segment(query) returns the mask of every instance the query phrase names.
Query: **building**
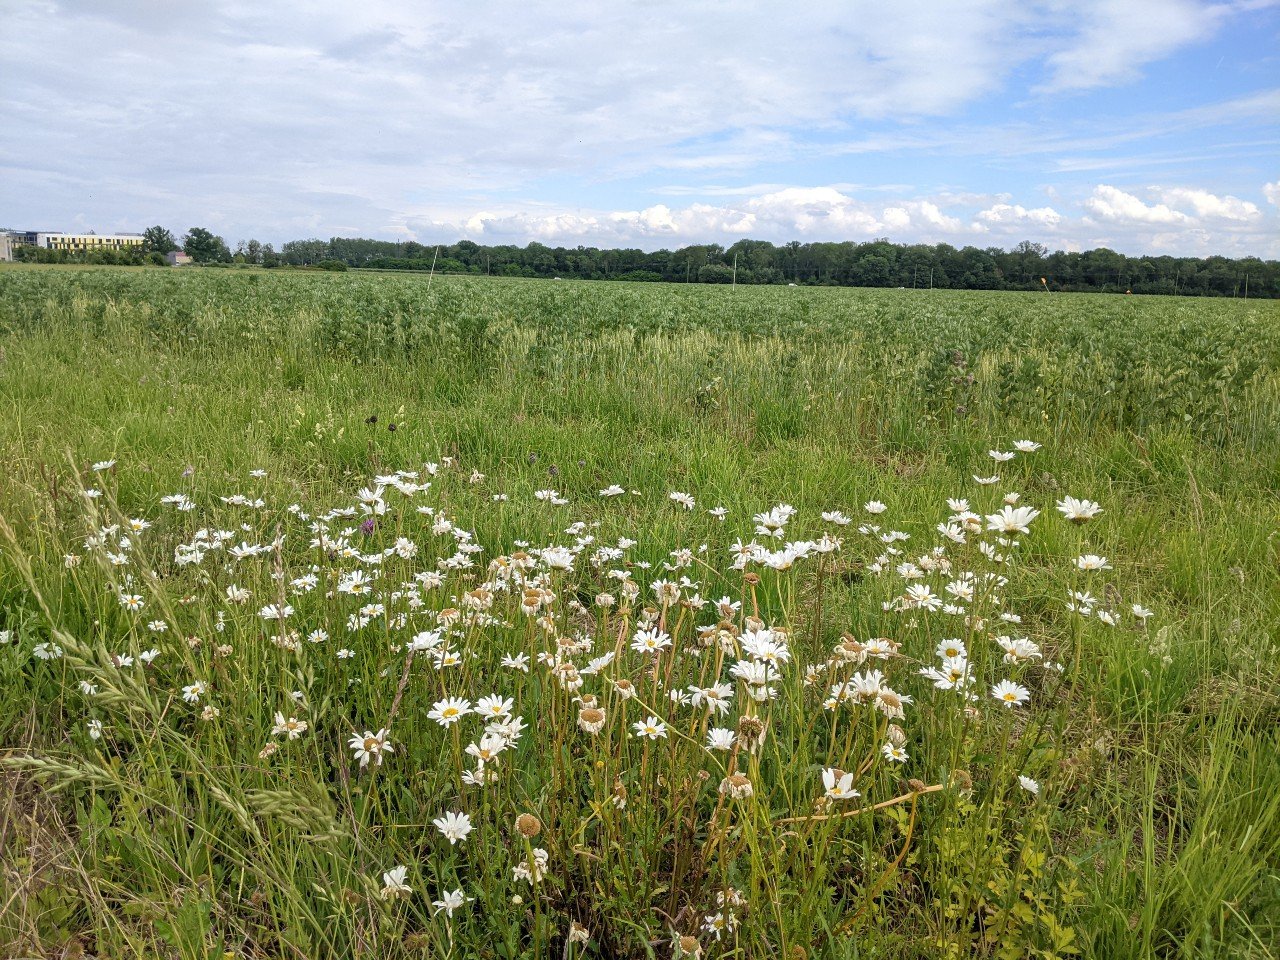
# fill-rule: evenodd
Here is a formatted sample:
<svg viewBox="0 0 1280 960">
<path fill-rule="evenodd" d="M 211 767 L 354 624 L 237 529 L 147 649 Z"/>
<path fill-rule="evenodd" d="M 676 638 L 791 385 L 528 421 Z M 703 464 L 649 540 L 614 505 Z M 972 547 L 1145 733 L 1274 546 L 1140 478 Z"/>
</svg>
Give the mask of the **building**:
<svg viewBox="0 0 1280 960">
<path fill-rule="evenodd" d="M 14 248 L 21 245 L 33 246 L 41 249 L 56 250 L 77 254 L 103 250 L 120 251 L 141 248 L 144 242 L 143 234 L 71 234 L 59 232 L 31 231 L 19 231 L 6 234 L 4 240 L 0 240 L 0 259 L 14 260 Z"/>
<path fill-rule="evenodd" d="M 188 265 L 193 262 L 192 258 L 182 250 L 177 250 L 166 254 L 166 259 L 169 264 L 173 266 L 184 265 Z"/>
<path fill-rule="evenodd" d="M 23 242 L 50 250 L 61 250 L 71 253 L 82 253 L 106 249 L 119 250 L 142 247 L 144 240 L 143 234 L 71 234 L 56 232 L 27 232 Z"/>
</svg>

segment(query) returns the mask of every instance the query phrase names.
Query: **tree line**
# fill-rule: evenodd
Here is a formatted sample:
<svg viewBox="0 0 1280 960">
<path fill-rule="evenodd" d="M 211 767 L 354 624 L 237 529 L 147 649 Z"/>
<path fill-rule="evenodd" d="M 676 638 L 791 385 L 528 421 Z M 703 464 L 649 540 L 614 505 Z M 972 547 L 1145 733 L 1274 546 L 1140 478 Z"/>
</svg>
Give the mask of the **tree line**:
<svg viewBox="0 0 1280 960">
<path fill-rule="evenodd" d="M 1144 256 L 1129 257 L 1104 247 L 1082 252 L 1052 251 L 1040 243 L 1025 241 L 1012 248 L 891 243 L 883 238 L 863 243 L 850 242 L 773 244 L 767 241 L 741 240 L 729 246 L 702 244 L 667 250 L 550 247 L 542 244 L 485 246 L 468 241 L 438 246 L 357 238 L 295 240 L 283 244 L 279 257 L 284 264 L 301 266 L 340 263 L 347 267 L 483 275 L 578 279 L 712 283 L 824 285 L 956 289 L 1093 291 L 1214 296 L 1245 296 L 1280 297 L 1280 262 L 1253 258 Z"/>
<path fill-rule="evenodd" d="M 535 242 L 525 245 L 481 245 L 467 240 L 439 246 L 361 238 L 308 239 L 285 242 L 279 250 L 255 239 L 238 242 L 233 250 L 223 238 L 202 227 L 192 227 L 179 240 L 164 226 L 147 228 L 141 249 L 77 253 L 20 248 L 14 252 L 20 258 L 44 262 L 163 263 L 165 254 L 182 248 L 197 264 L 335 269 L 355 268 L 516 277 L 700 283 L 778 284 L 1003 290 L 1035 290 L 1280 298 L 1280 261 L 1255 258 L 1127 256 L 1104 247 L 1082 252 L 1051 251 L 1043 244 L 1025 241 L 1012 248 L 890 243 L 887 239 L 857 242 L 774 243 L 745 239 L 731 245 L 703 244 L 648 252 L 636 248 L 551 247 Z"/>
</svg>

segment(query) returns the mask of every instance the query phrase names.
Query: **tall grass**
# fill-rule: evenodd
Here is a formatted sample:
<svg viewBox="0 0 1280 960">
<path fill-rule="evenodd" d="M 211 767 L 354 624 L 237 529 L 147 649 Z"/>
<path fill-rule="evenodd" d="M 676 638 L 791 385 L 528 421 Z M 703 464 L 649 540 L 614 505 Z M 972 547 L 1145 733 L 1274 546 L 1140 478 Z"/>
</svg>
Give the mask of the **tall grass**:
<svg viewBox="0 0 1280 960">
<path fill-rule="evenodd" d="M 446 956 L 1129 957 L 1273 956 L 1280 929 L 1276 533 L 1278 335 L 1274 307 L 1136 298 L 697 288 L 404 278 L 28 269 L 0 271 L 0 458 L 0 624 L 1 940 L 10 955 Z M 444 697 L 507 697 L 527 727 L 477 773 L 485 721 L 472 713 L 445 727 L 428 715 Z M 942 640 L 964 643 L 972 700 L 924 677 Z M 764 629 L 790 656 L 759 686 L 729 672 L 734 663 L 763 663 L 750 635 Z M 1021 535 L 987 529 L 1013 492 L 1041 512 Z M 670 697 L 720 680 L 730 692 L 727 713 Z M 347 741 L 385 729 L 393 750 L 362 768 Z M 811 546 L 733 566 L 736 540 Z M 1100 502 L 1102 514 L 1076 525 L 1054 508 L 1067 494 Z M 796 508 L 777 540 L 758 532 L 755 516 L 783 502 Z M 878 668 L 880 697 L 832 694 L 833 687 Z M 432 822 L 450 810 L 468 814 L 474 830 L 454 844 Z M 935 527 L 960 516 L 959 496 L 979 519 L 958 544 Z M 858 799 L 827 797 L 823 770 L 851 773 Z M 901 602 L 921 582 L 956 606 L 952 612 Z M 1006 678 L 1027 688 L 1027 703 L 1005 708 L 989 689 Z M 1006 662 L 998 636 L 1027 637 L 1040 652 Z M 670 638 L 657 655 L 630 649 L 646 628 Z M 988 456 L 1024 438 L 1044 445 L 1000 464 Z M 357 569 L 376 577 L 368 595 L 337 589 Z M 307 723 L 297 740 L 277 731 L 277 713 Z M 733 730 L 725 750 L 706 748 L 709 727 Z M 1083 554 L 1105 555 L 1111 569 L 1080 571 Z M 973 573 L 972 598 L 944 593 Z M 525 613 L 528 588 L 550 603 Z M 462 567 L 459 544 L 485 548 Z M 501 663 L 523 651 L 528 673 Z M 288 604 L 283 622 L 258 614 Z"/>
</svg>

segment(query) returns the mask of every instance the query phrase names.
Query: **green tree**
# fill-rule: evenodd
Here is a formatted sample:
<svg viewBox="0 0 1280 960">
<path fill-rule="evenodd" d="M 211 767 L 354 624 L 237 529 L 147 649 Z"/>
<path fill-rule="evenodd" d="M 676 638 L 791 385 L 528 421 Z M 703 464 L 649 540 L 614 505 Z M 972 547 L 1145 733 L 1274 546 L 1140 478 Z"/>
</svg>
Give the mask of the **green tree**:
<svg viewBox="0 0 1280 960">
<path fill-rule="evenodd" d="M 1280 292 L 1280 262 L 1257 259 L 1129 258 L 1105 248 L 1087 252 L 1050 252 L 1044 244 L 1028 240 L 1009 250 L 998 247 L 957 249 L 946 243 L 903 246 L 885 240 L 774 244 L 743 238 L 727 249 L 713 243 L 648 252 L 635 248 L 553 247 L 534 242 L 523 248 L 513 245 L 481 246 L 469 240 L 438 248 L 418 243 L 335 237 L 287 242 L 278 254 L 263 244 L 260 261 L 255 257 L 253 240 L 243 244 L 238 259 L 270 266 L 282 264 L 315 265 L 326 259 L 381 269 L 427 271 L 434 265 L 436 272 L 574 278 L 590 280 L 654 278 L 678 282 L 728 282 L 737 256 L 737 284 L 787 283 L 862 286 L 1091 291 L 1095 290 L 1216 296 L 1245 296 L 1246 277 L 1249 297 L 1273 297 Z"/>
<path fill-rule="evenodd" d="M 178 245 L 172 233 L 162 226 L 157 225 L 147 228 L 144 232 L 144 249 L 149 252 L 165 255 L 178 249 Z"/>
<path fill-rule="evenodd" d="M 224 239 L 201 227 L 192 227 L 183 238 L 183 249 L 196 263 L 229 262 L 233 259 Z"/>
<path fill-rule="evenodd" d="M 288 241 L 282 246 L 281 255 L 284 262 L 293 265 L 311 265 L 327 258 L 328 244 L 318 239 Z"/>
<path fill-rule="evenodd" d="M 1042 244 L 1025 240 L 1016 246 L 1009 256 L 1013 270 L 1006 272 L 1023 285 L 1035 288 L 1039 286 L 1039 278 L 1043 275 L 1045 258 L 1050 251 Z"/>
</svg>

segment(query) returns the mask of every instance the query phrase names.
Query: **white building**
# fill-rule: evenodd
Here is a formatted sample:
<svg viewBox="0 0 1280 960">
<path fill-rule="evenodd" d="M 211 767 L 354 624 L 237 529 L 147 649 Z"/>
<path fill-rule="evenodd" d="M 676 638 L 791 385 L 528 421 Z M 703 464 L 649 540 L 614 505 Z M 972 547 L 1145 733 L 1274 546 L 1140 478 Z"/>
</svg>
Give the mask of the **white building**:
<svg viewBox="0 0 1280 960">
<path fill-rule="evenodd" d="M 27 245 L 50 250 L 60 250 L 72 253 L 83 253 L 96 250 L 114 250 L 118 251 L 140 248 L 145 240 L 142 234 L 98 234 L 94 233 L 76 234 L 40 231 L 19 231 L 6 234 L 0 242 L 0 259 L 14 260 L 14 248 L 20 245 Z"/>
</svg>

